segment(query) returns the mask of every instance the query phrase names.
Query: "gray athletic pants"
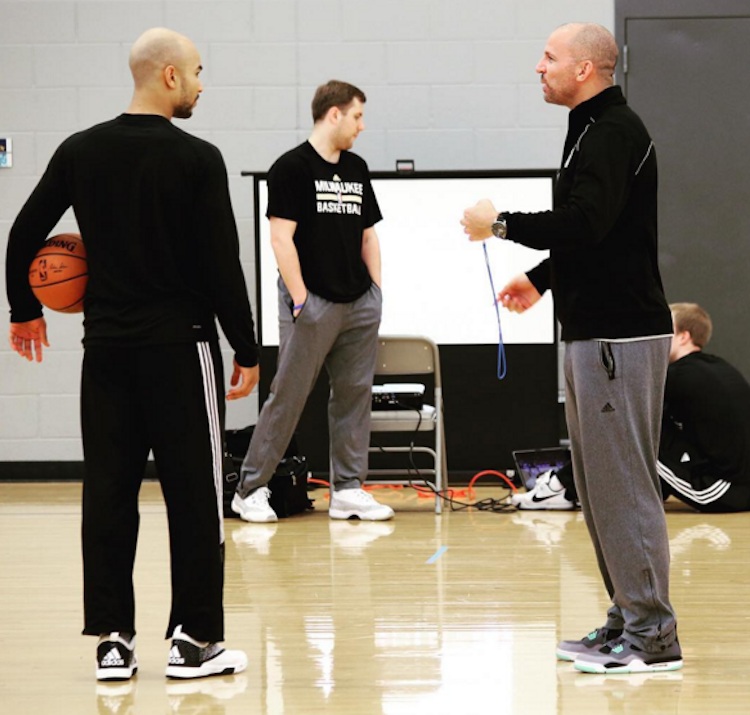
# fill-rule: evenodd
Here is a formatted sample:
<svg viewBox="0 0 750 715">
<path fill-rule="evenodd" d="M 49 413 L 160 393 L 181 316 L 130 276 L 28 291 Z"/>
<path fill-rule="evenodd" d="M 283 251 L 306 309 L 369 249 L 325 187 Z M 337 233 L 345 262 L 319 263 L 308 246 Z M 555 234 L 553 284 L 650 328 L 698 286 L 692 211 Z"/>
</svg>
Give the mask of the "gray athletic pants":
<svg viewBox="0 0 750 715">
<path fill-rule="evenodd" d="M 333 485 L 335 489 L 360 488 L 367 476 L 370 433 L 371 392 L 377 352 L 377 341 L 382 309 L 382 293 L 374 282 L 365 294 L 352 303 L 334 303 L 311 293 L 296 319 L 291 316 L 292 300 L 283 282 L 279 279 L 279 315 L 280 343 L 277 371 L 255 427 L 249 448 L 241 468 L 241 480 L 237 490 L 242 499 L 270 481 L 291 439 L 309 395 L 324 364 L 329 376 L 330 390 L 328 413 Z"/>
<path fill-rule="evenodd" d="M 603 579 L 613 605 L 608 611 L 606 628 L 624 629 L 624 637 L 638 647 L 648 652 L 658 651 L 676 638 L 676 620 L 669 598 L 669 545 L 660 484 L 656 469 L 670 338 L 657 338 L 633 342 L 579 341 L 567 342 L 565 355 L 566 415 L 571 442 L 575 484 Z"/>
</svg>

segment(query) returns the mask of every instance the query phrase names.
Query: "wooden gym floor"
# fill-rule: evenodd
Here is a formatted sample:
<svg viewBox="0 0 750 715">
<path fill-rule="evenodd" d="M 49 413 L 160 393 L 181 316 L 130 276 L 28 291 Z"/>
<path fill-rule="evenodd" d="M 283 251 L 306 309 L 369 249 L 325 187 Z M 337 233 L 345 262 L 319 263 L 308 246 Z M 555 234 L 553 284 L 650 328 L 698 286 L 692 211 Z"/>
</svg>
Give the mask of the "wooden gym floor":
<svg viewBox="0 0 750 715">
<path fill-rule="evenodd" d="M 323 713 L 355 715 L 554 714 L 720 715 L 750 710 L 750 661 L 743 649 L 750 640 L 750 514 L 703 516 L 669 500 L 667 507 L 673 557 L 672 590 L 686 662 L 682 672 L 647 676 L 596 676 L 576 673 L 569 664 L 555 662 L 554 649 L 559 638 L 579 637 L 602 623 L 607 603 L 580 513 L 432 513 L 432 503 L 407 490 L 377 492 L 397 510 L 396 520 L 386 523 L 330 522 L 324 492 L 315 492 L 317 511 L 269 526 L 227 520 L 226 618 L 228 646 L 246 650 L 250 668 L 240 676 L 174 683 L 163 678 L 169 644 L 162 639 L 169 610 L 169 576 L 165 512 L 157 484 L 143 484 L 141 529 L 136 571 L 139 673 L 129 684 L 98 685 L 94 678 L 95 639 L 82 637 L 79 484 L 3 484 L 0 490 L 0 712 L 10 715 L 158 715 L 169 713 L 196 715 L 312 715 Z M 484 488 L 478 496 L 499 495 L 500 489 Z"/>
</svg>

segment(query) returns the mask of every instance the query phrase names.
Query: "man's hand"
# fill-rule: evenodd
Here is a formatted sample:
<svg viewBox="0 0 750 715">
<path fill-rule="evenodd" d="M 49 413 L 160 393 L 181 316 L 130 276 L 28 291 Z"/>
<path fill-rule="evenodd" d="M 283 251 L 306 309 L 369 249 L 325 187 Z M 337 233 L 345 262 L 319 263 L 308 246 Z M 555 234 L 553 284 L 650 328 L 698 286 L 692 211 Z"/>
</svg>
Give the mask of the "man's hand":
<svg viewBox="0 0 750 715">
<path fill-rule="evenodd" d="M 42 362 L 43 358 L 43 350 L 42 346 L 48 347 L 46 320 L 41 317 L 31 321 L 10 324 L 9 342 L 11 348 L 21 356 L 31 361 L 35 358 L 37 362 Z"/>
<path fill-rule="evenodd" d="M 497 297 L 496 301 L 512 312 L 523 313 L 541 299 L 541 295 L 528 278 L 526 274 L 520 274 L 512 279 L 500 292 Z"/>
<path fill-rule="evenodd" d="M 491 201 L 487 199 L 482 199 L 476 205 L 465 210 L 463 219 L 460 224 L 464 226 L 464 233 L 468 234 L 471 241 L 479 241 L 484 240 L 492 236 L 491 226 L 497 220 L 498 213 Z"/>
<path fill-rule="evenodd" d="M 252 367 L 243 367 L 238 365 L 235 360 L 234 365 L 234 371 L 231 380 L 232 389 L 226 395 L 226 400 L 234 400 L 244 398 L 250 394 L 259 381 L 259 365 Z"/>
<path fill-rule="evenodd" d="M 304 296 L 301 300 L 297 301 L 295 299 L 292 295 L 293 306 L 292 315 L 295 320 L 299 315 L 303 309 L 309 297 L 309 293 L 305 292 Z"/>
</svg>

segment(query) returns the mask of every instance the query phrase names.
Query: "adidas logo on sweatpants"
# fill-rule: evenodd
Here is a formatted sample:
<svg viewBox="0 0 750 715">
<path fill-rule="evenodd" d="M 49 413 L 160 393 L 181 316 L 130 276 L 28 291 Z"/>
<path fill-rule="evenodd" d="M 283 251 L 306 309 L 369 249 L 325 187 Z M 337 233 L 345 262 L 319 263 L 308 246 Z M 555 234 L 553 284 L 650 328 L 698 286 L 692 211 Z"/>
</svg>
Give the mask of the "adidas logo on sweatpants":
<svg viewBox="0 0 750 715">
<path fill-rule="evenodd" d="M 177 646 L 174 644 L 170 651 L 169 656 L 169 665 L 183 665 L 185 662 L 185 660 L 182 656 Z"/>
<path fill-rule="evenodd" d="M 124 659 L 123 659 L 118 651 L 116 647 L 112 647 L 110 651 L 104 657 L 101 662 L 101 667 L 121 667 L 125 665 Z"/>
</svg>

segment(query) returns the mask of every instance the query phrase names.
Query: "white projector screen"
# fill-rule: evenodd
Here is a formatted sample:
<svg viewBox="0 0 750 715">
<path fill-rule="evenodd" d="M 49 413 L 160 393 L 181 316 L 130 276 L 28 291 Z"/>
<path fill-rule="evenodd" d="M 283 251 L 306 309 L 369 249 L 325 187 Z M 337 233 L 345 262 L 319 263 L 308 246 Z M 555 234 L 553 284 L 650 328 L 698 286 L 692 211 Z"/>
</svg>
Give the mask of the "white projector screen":
<svg viewBox="0 0 750 715">
<path fill-rule="evenodd" d="M 550 210 L 554 194 L 552 172 L 494 174 L 463 172 L 441 174 L 372 174 L 372 183 L 383 217 L 376 227 L 381 244 L 383 284 L 383 314 L 380 332 L 385 335 L 417 334 L 428 336 L 440 345 L 471 345 L 498 344 L 498 330 L 491 286 L 481 243 L 470 243 L 460 224 L 464 209 L 482 198 L 490 198 L 499 210 L 529 212 Z M 265 175 L 255 175 L 256 250 L 261 341 L 264 346 L 278 346 L 277 268 L 270 241 L 270 227 L 266 214 L 268 189 Z M 503 340 L 507 344 L 550 344 L 554 342 L 554 324 L 552 300 L 549 290 L 539 303 L 521 316 L 501 310 Z M 486 241 L 495 289 L 499 291 L 509 278 L 535 267 L 549 252 L 532 250 L 514 243 L 493 238 Z"/>
</svg>

